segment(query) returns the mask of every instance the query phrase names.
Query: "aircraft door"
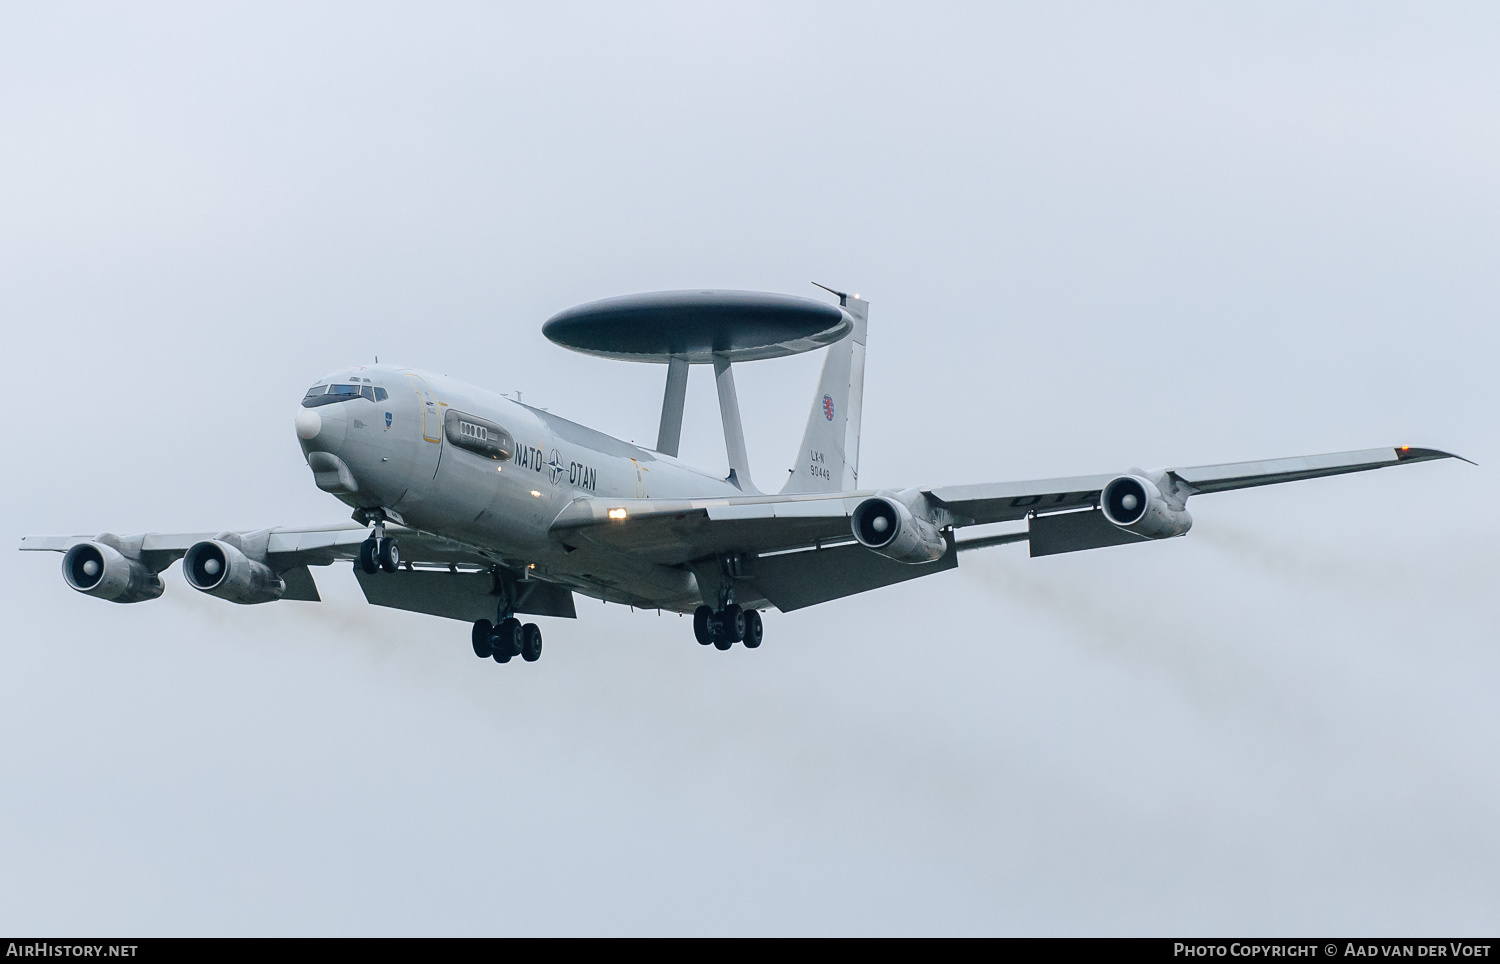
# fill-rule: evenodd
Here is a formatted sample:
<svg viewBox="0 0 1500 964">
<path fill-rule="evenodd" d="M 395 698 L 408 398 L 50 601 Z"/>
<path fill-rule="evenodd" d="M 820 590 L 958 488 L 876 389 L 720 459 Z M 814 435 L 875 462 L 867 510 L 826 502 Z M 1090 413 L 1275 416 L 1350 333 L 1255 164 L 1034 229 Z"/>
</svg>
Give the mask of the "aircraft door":
<svg viewBox="0 0 1500 964">
<path fill-rule="evenodd" d="M 414 374 L 406 373 L 405 377 L 410 381 L 420 400 L 422 407 L 424 441 L 441 445 L 442 429 L 442 414 L 435 396 L 423 378 Z"/>
</svg>

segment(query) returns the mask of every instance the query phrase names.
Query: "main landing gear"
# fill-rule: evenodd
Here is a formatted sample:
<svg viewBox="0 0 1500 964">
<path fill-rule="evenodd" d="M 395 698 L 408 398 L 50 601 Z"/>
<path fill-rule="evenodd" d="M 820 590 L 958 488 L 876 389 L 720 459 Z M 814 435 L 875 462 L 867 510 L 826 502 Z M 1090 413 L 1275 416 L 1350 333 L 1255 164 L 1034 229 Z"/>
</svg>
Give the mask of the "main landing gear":
<svg viewBox="0 0 1500 964">
<path fill-rule="evenodd" d="M 694 612 L 694 634 L 701 645 L 712 645 L 721 651 L 728 651 L 735 642 L 743 642 L 746 648 L 758 648 L 763 638 L 763 625 L 759 612 L 752 610 L 747 611 L 735 604 L 729 603 L 716 612 L 707 605 L 701 606 Z"/>
<path fill-rule="evenodd" d="M 496 625 L 486 618 L 474 622 L 472 630 L 472 644 L 475 655 L 480 658 L 491 658 L 500 663 L 507 663 L 518 654 L 527 662 L 536 662 L 542 653 L 542 634 L 540 628 L 534 623 L 523 624 L 513 616 L 503 619 Z"/>
</svg>

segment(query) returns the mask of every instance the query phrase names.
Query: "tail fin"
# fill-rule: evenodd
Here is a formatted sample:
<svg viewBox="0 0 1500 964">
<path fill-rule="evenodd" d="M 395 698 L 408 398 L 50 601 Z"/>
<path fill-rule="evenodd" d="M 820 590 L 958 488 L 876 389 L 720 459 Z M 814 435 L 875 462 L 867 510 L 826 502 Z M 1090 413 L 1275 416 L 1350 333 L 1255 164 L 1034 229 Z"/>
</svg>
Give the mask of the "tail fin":
<svg viewBox="0 0 1500 964">
<path fill-rule="evenodd" d="M 838 292 L 842 306 L 854 320 L 853 333 L 828 349 L 817 392 L 814 398 L 796 465 L 782 493 L 836 492 L 858 489 L 858 463 L 865 361 L 868 302 Z"/>
</svg>

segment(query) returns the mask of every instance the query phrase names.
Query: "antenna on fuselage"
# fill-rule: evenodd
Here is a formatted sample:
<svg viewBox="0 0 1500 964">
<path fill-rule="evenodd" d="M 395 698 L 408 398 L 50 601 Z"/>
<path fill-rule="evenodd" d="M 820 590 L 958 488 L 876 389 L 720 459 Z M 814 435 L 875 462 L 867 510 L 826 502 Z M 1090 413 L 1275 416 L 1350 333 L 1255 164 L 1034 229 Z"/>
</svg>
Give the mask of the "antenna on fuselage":
<svg viewBox="0 0 1500 964">
<path fill-rule="evenodd" d="M 840 307 L 847 307 L 849 296 L 848 294 L 837 290 L 814 281 L 810 282 L 816 287 L 829 292 L 840 298 Z"/>
</svg>

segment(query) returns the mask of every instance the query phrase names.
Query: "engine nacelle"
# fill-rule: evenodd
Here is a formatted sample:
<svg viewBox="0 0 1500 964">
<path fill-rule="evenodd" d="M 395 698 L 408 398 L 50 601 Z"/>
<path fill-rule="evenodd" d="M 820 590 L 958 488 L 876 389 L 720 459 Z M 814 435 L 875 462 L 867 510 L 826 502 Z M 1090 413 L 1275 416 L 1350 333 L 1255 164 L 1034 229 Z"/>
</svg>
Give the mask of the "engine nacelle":
<svg viewBox="0 0 1500 964">
<path fill-rule="evenodd" d="M 164 586 L 158 574 L 140 563 L 129 558 L 111 546 L 100 542 L 85 542 L 73 546 L 63 556 L 62 569 L 65 580 L 71 588 L 85 594 L 120 603 L 131 603 L 155 599 L 163 593 Z"/>
<path fill-rule="evenodd" d="M 875 496 L 866 499 L 857 506 L 851 517 L 852 534 L 860 544 L 882 555 L 906 564 L 920 564 L 936 561 L 946 553 L 947 545 L 939 528 L 928 520 L 918 517 L 902 502 L 882 496 Z"/>
<path fill-rule="evenodd" d="M 1164 496 L 1159 486 L 1150 479 L 1137 475 L 1124 475 L 1111 480 L 1103 489 L 1101 495 L 1101 508 L 1107 520 L 1123 529 L 1151 539 L 1169 538 L 1185 534 L 1192 527 L 1192 519 L 1185 507 L 1185 498 Z"/>
<path fill-rule="evenodd" d="M 194 544 L 183 557 L 183 574 L 192 587 L 208 594 L 242 604 L 264 603 L 280 599 L 286 590 L 283 580 L 264 564 L 251 559 L 230 543 L 220 540 L 211 540 Z"/>
</svg>

